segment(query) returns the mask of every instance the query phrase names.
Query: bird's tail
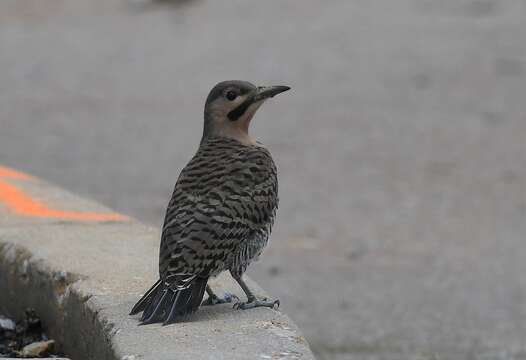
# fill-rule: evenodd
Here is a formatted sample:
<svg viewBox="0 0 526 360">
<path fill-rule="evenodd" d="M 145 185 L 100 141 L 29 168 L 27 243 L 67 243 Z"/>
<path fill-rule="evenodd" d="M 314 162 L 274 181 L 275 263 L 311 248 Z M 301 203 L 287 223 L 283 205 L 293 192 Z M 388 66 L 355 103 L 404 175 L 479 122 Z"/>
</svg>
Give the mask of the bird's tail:
<svg viewBox="0 0 526 360">
<path fill-rule="evenodd" d="M 196 278 L 187 288 L 179 290 L 173 290 L 166 285 L 163 281 L 158 280 L 135 305 L 131 310 L 130 315 L 134 315 L 143 311 L 141 319 L 142 324 L 148 324 L 158 322 L 162 322 L 166 324 L 172 323 L 196 311 L 200 305 L 207 285 L 208 278 Z"/>
</svg>

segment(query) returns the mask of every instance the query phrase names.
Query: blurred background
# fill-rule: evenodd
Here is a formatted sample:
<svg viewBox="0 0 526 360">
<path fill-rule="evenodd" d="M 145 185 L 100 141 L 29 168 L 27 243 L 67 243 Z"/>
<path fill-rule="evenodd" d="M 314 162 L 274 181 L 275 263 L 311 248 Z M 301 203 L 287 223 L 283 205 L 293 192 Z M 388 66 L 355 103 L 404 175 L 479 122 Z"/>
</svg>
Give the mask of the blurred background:
<svg viewBox="0 0 526 360">
<path fill-rule="evenodd" d="M 526 359 L 526 3 L 522 0 L 342 0 L 338 1 L 84 0 L 1 0 L 0 5 L 0 163 L 40 176 L 75 192 L 86 195 L 159 229 L 178 173 L 196 151 L 201 134 L 204 101 L 213 84 L 224 79 L 244 79 L 260 85 L 289 84 L 293 90 L 265 104 L 253 121 L 252 134 L 269 147 L 279 167 L 281 204 L 270 247 L 249 273 L 271 294 L 281 299 L 282 308 L 298 323 L 319 359 L 400 360 Z M 151 258 L 154 272 L 157 259 Z"/>
</svg>

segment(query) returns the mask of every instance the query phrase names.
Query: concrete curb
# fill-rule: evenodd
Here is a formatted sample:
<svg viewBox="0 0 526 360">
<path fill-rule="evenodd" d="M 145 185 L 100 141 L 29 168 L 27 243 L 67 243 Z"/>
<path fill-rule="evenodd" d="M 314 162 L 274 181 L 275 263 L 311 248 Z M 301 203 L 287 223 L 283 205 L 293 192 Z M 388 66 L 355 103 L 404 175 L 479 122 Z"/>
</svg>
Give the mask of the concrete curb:
<svg viewBox="0 0 526 360">
<path fill-rule="evenodd" d="M 315 359 L 295 324 L 284 313 L 269 309 L 258 309 L 247 311 L 233 310 L 229 304 L 201 308 L 189 321 L 168 326 L 154 325 L 138 326 L 137 318 L 128 316 L 131 306 L 154 280 L 156 274 L 159 231 L 140 224 L 91 201 L 79 197 L 39 180 L 0 166 L 0 310 L 19 317 L 26 306 L 34 307 L 40 315 L 51 337 L 55 339 L 60 349 L 73 359 L 289 359 Z M 243 298 L 241 291 L 228 276 L 219 276 L 212 284 L 219 292 L 228 291 Z M 252 282 L 259 293 L 264 292 Z"/>
</svg>

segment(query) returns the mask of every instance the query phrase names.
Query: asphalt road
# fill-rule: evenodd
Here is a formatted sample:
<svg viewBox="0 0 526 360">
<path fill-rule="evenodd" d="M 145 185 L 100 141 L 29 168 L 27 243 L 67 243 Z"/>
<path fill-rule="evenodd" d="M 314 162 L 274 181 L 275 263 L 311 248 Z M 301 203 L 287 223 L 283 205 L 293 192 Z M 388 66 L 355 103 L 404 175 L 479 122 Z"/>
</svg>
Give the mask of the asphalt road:
<svg viewBox="0 0 526 360">
<path fill-rule="evenodd" d="M 202 130 L 202 110 L 209 88 L 222 79 L 246 79 L 258 84 L 286 84 L 294 88 L 261 108 L 253 123 L 252 133 L 270 148 L 279 167 L 281 204 L 270 248 L 249 274 L 281 300 L 283 308 L 297 321 L 320 359 L 380 360 L 385 359 L 525 359 L 526 351 L 526 135 L 526 3 L 521 0 L 448 0 L 234 1 L 156 1 L 5 0 L 0 3 L 0 163 L 38 175 L 74 191 L 89 196 L 158 227 L 179 171 L 195 152 Z"/>
</svg>

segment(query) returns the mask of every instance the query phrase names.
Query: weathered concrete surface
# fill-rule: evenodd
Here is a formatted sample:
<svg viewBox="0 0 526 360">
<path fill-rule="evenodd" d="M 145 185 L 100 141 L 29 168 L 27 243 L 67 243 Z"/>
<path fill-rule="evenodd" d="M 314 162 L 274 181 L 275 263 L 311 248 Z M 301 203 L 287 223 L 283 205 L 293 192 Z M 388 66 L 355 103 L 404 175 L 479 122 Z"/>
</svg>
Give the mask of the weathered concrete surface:
<svg viewBox="0 0 526 360">
<path fill-rule="evenodd" d="M 197 146 L 202 124 L 202 107 L 209 88 L 218 80 L 240 78 L 266 84 L 285 83 L 294 89 L 263 107 L 255 118 L 253 134 L 270 148 L 279 166 L 281 203 L 271 244 L 259 263 L 250 269 L 253 277 L 282 302 L 282 306 L 300 326 L 321 359 L 388 359 L 437 358 L 441 360 L 516 359 L 524 355 L 526 292 L 524 285 L 526 214 L 526 3 L 522 0 L 423 0 L 151 1 L 100 0 L 80 1 L 2 0 L 0 8 L 0 161 L 28 170 L 159 226 L 176 177 Z"/>
<path fill-rule="evenodd" d="M 131 307 L 144 291 L 156 280 L 159 232 L 130 220 L 118 222 L 85 222 L 17 216 L 3 209 L 0 225 L 0 307 L 15 316 L 26 307 L 34 307 L 49 328 L 49 335 L 59 343 L 63 351 L 74 359 L 246 359 L 250 358 L 289 359 L 313 359 L 307 344 L 295 325 L 281 312 L 269 309 L 257 309 L 253 311 L 233 310 L 231 304 L 204 308 L 188 321 L 164 327 L 159 325 L 139 326 L 137 317 L 127 316 Z M 82 199 L 37 180 L 16 181 L 17 186 L 29 194 L 38 194 L 54 207 L 68 207 L 72 209 L 111 212 L 98 204 Z M 242 292 L 228 276 L 213 280 L 212 285 L 220 292 L 226 291 L 236 294 L 242 299 Z M 264 294 L 262 290 L 251 282 L 258 293 Z"/>
</svg>

